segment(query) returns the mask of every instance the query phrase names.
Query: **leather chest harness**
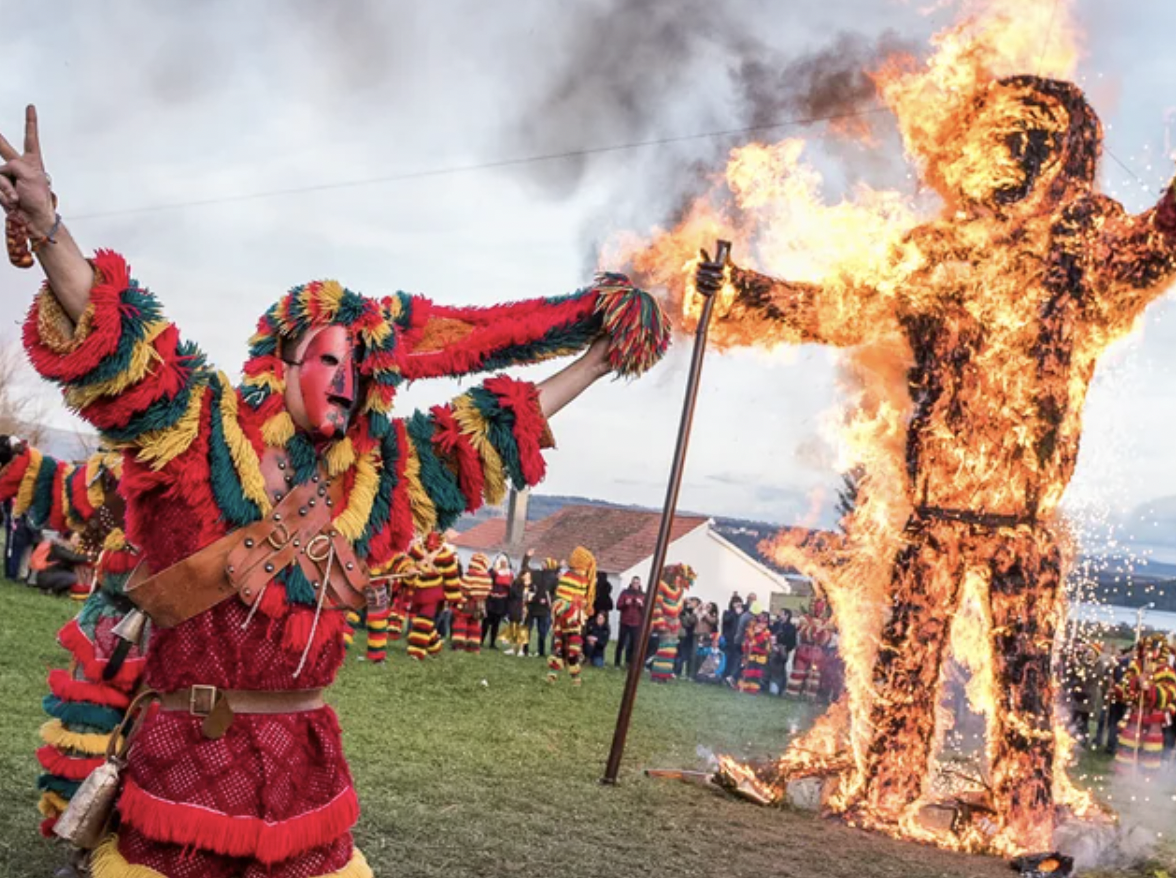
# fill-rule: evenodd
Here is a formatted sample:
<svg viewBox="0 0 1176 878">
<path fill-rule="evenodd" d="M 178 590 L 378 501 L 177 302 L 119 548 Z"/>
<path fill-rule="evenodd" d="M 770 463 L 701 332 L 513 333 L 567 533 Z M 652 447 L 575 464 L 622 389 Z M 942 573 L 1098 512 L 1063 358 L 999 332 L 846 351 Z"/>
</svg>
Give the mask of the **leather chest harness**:
<svg viewBox="0 0 1176 878">
<path fill-rule="evenodd" d="M 261 459 L 261 470 L 273 508 L 262 520 L 239 528 L 175 564 L 152 575 L 141 566 L 132 573 L 125 588 L 126 596 L 160 628 L 171 628 L 223 602 L 235 598 L 254 608 L 278 572 L 296 562 L 314 590 L 321 609 L 357 609 L 366 604 L 365 590 L 371 581 L 365 564 L 357 558 L 351 544 L 333 525 L 334 507 L 343 500 L 343 483 L 328 476 L 321 467 L 309 481 L 295 486 L 291 463 L 283 450 L 270 449 Z M 314 710 L 324 706 L 321 688 L 280 691 L 227 690 L 208 685 L 196 685 L 158 696 L 162 710 L 183 711 L 202 718 L 205 737 L 220 738 L 238 713 L 273 714 Z"/>
</svg>

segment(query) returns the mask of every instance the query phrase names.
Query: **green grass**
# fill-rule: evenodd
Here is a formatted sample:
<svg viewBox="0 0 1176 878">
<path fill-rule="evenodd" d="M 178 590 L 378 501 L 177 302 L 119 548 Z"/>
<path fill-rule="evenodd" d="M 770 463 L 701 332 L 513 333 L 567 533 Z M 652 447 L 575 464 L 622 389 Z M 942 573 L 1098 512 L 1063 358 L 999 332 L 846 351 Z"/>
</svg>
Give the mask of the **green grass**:
<svg viewBox="0 0 1176 878">
<path fill-rule="evenodd" d="M 792 725 L 808 722 L 801 707 L 784 699 L 745 697 L 722 688 L 684 684 L 641 687 L 620 785 L 599 785 L 624 678 L 617 671 L 587 669 L 583 688 L 545 685 L 542 662 L 489 653 L 476 656 L 448 653 L 422 666 L 409 661 L 398 643 L 384 667 L 349 660 L 329 698 L 339 712 L 363 813 L 355 836 L 379 876 L 470 876 L 713 876 L 954 876 L 1009 875 L 1001 861 L 953 854 L 866 834 L 809 814 L 756 807 L 689 785 L 643 778 L 643 767 L 702 767 L 699 747 L 754 757 L 779 751 Z M 65 660 L 52 635 L 76 607 L 0 582 L 0 683 L 6 702 L 0 721 L 0 852 L 0 876 L 49 876 L 62 859 L 60 850 L 37 834 L 34 751 L 46 670 Z"/>
</svg>

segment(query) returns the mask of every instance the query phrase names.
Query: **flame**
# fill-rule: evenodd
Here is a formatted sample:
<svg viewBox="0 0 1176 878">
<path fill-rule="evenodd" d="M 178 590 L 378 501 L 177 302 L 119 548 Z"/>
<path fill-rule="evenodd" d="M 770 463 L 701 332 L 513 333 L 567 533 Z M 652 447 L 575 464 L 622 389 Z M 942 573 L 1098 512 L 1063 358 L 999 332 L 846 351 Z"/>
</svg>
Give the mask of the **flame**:
<svg viewBox="0 0 1176 878">
<path fill-rule="evenodd" d="M 921 184 L 918 195 L 857 185 L 840 201 L 825 201 L 825 182 L 797 138 L 736 148 L 709 193 L 693 202 L 675 228 L 617 238 L 605 252 L 609 263 L 626 262 L 645 284 L 667 289 L 688 331 L 702 309 L 692 281 L 700 242 L 731 239 L 742 265 L 728 269 L 709 336 L 717 349 L 819 342 L 841 349 L 841 403 L 824 424 L 842 471 L 862 472 L 856 507 L 843 523 L 844 539 L 812 541 L 786 531 L 763 547 L 780 563 L 794 566 L 821 584 L 835 613 L 846 677 L 846 695 L 776 761 L 769 778 L 725 757 L 719 775 L 754 798 L 779 799 L 791 777 L 827 776 L 825 806 L 854 824 L 947 847 L 1012 855 L 1050 848 L 1054 826 L 1067 816 L 1092 817 L 1095 806 L 1066 776 L 1074 742 L 1053 721 L 1051 651 L 1065 613 L 1062 582 L 1072 549 L 1057 509 L 1076 462 L 1083 402 L 1099 354 L 1130 329 L 1142 308 L 1176 273 L 1176 245 L 1154 231 L 1156 211 L 1135 219 L 1093 189 L 1102 129 L 1077 87 L 1056 80 L 1072 76 L 1082 49 L 1071 0 L 972 0 L 954 25 L 934 36 L 929 58 L 890 57 L 872 75 Z M 987 723 L 983 752 L 971 754 L 979 769 L 961 773 L 947 744 L 953 720 L 938 698 L 951 661 L 968 671 L 968 703 Z"/>
</svg>

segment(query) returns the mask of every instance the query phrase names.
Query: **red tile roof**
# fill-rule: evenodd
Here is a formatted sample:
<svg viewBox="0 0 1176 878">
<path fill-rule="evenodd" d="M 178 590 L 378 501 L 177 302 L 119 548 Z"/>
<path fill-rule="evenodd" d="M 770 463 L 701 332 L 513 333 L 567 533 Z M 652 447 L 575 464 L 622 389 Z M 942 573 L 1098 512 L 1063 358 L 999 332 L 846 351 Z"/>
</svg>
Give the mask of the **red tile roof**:
<svg viewBox="0 0 1176 878">
<path fill-rule="evenodd" d="M 583 545 L 596 555 L 598 569 L 607 573 L 621 573 L 653 555 L 660 521 L 660 513 L 598 506 L 570 505 L 540 521 L 527 523 L 522 544 L 522 549 L 532 549 L 538 559 L 550 557 L 565 561 L 576 546 Z M 487 552 L 507 551 L 512 548 L 505 545 L 506 518 L 498 518 L 483 522 L 454 538 L 453 542 L 457 547 Z M 671 534 L 672 543 L 707 523 L 706 517 L 678 515 L 675 519 Z"/>
</svg>

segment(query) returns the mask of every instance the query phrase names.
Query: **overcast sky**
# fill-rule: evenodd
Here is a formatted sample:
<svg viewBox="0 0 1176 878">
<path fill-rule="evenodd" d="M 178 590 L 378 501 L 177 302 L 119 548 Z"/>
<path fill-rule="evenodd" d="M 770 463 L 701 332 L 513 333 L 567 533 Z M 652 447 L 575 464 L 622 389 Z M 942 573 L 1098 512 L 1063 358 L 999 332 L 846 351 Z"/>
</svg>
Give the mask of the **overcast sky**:
<svg viewBox="0 0 1176 878">
<path fill-rule="evenodd" d="M 84 246 L 120 249 L 181 327 L 222 368 L 236 375 L 255 319 L 285 288 L 313 278 L 333 277 L 370 296 L 408 289 L 450 303 L 477 304 L 570 291 L 588 282 L 601 242 L 620 229 L 644 230 L 668 215 L 745 135 L 695 139 L 566 159 L 456 173 L 403 175 L 766 124 L 805 115 L 807 97 L 772 90 L 770 72 L 813 72 L 803 62 L 882 43 L 920 46 L 954 14 L 950 6 L 924 18 L 914 4 L 881 0 L 614 0 L 475 2 L 122 2 L 45 4 L 0 0 L 5 40 L 0 59 L 0 130 L 17 143 L 25 102 L 40 107 L 43 145 L 63 214 Z M 829 526 L 838 478 L 819 428 L 835 399 L 835 354 L 805 346 L 785 352 L 714 355 L 708 359 L 681 506 L 709 513 Z M 1090 395 L 1079 467 L 1067 502 L 1086 521 L 1127 522 L 1120 539 L 1176 545 L 1176 312 L 1166 299 L 1152 307 L 1137 333 L 1104 357 Z M 1107 147 L 1131 170 L 1104 160 L 1104 187 L 1134 211 L 1147 205 L 1170 174 L 1173 126 L 1165 115 L 1176 107 L 1175 4 L 1170 0 L 1084 1 L 1076 12 L 1089 37 L 1079 76 L 1108 127 Z M 638 383 L 598 385 L 553 422 L 559 443 L 544 490 L 660 506 L 680 407 L 688 349 L 681 343 L 665 364 Z M 883 184 L 902 176 L 902 157 L 887 139 L 873 154 L 824 144 L 822 125 L 763 132 L 761 138 L 806 135 L 834 188 L 860 176 Z M 38 281 L 34 273 L 0 269 L 9 338 Z M 450 397 L 456 386 L 439 380 L 416 385 L 401 397 L 400 413 Z M 224 198 L 398 176 L 403 179 L 219 203 Z M 845 32 L 857 36 L 830 53 Z"/>
</svg>

